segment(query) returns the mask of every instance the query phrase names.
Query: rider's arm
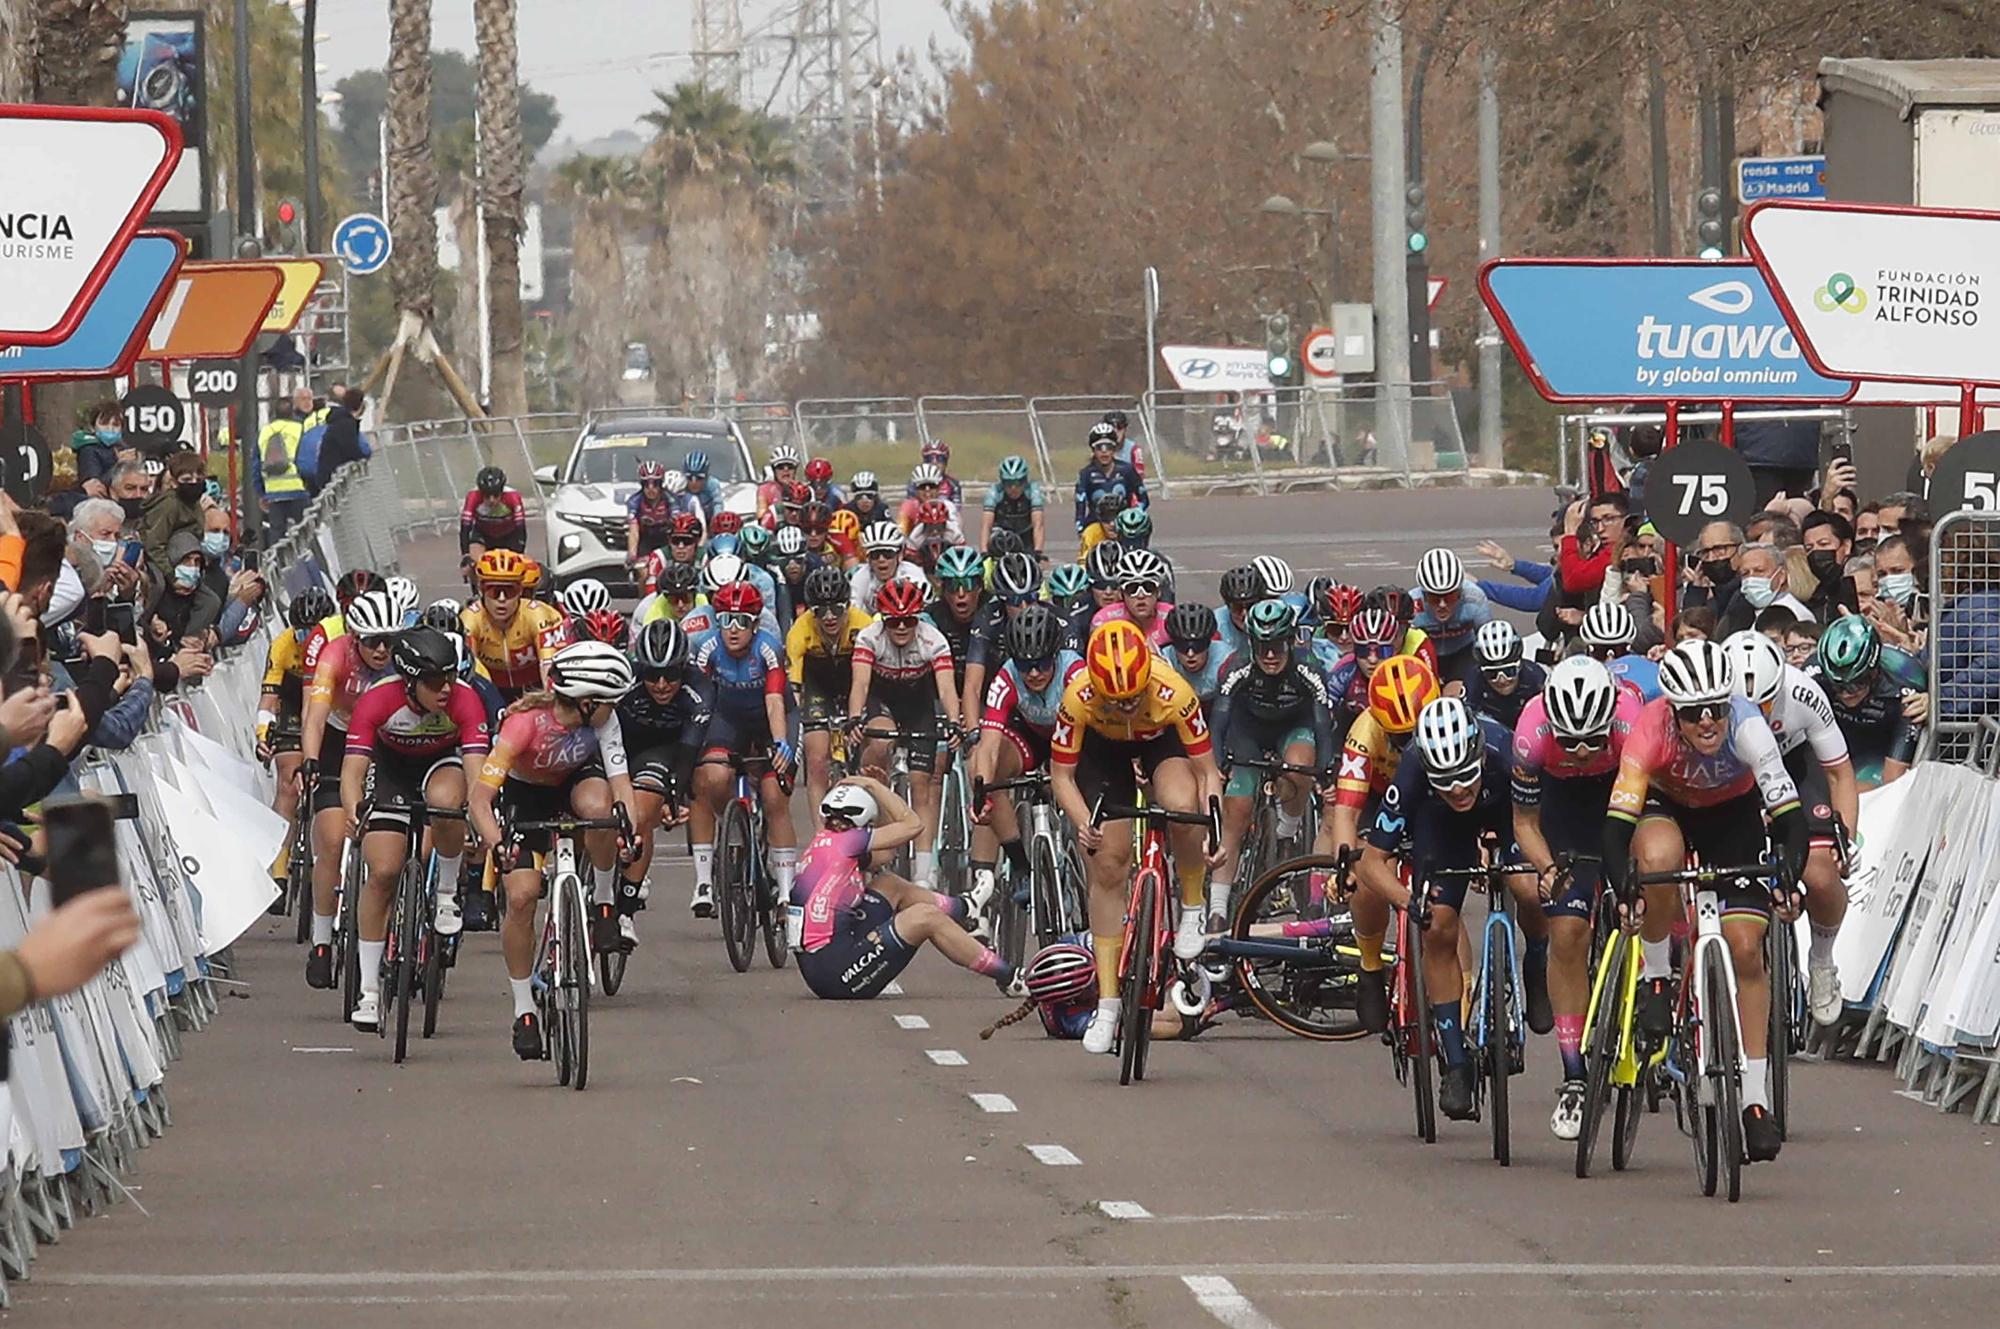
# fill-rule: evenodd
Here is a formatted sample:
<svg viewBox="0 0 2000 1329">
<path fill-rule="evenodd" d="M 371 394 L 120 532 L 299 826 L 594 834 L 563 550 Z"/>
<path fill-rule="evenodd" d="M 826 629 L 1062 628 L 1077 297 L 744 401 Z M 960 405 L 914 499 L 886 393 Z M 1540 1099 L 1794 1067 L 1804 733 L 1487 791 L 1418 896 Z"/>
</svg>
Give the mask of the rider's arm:
<svg viewBox="0 0 2000 1329">
<path fill-rule="evenodd" d="M 477 507 L 479 500 L 479 492 L 477 488 L 468 492 L 462 509 L 459 535 L 461 554 L 467 553 L 476 531 L 477 521 Z"/>
<path fill-rule="evenodd" d="M 338 661 L 345 652 L 337 650 L 322 651 L 307 694 L 301 730 L 301 755 L 303 759 L 316 761 L 320 758 L 326 725 L 339 684 Z"/>
<path fill-rule="evenodd" d="M 1513 825 L 1515 840 L 1526 860 L 1542 872 L 1547 872 L 1554 864 L 1553 854 L 1541 829 L 1539 804 L 1524 805 L 1516 801 L 1513 810 Z"/>
<path fill-rule="evenodd" d="M 356 818 L 363 798 L 366 780 L 379 721 L 379 709 L 373 698 L 365 696 L 356 706 L 349 719 L 345 751 L 340 770 L 340 795 L 343 809 L 350 819 Z"/>
<path fill-rule="evenodd" d="M 955 687 L 950 654 L 947 650 L 934 662 L 933 675 L 944 718 L 954 726 L 958 726 L 962 714 L 959 696 Z"/>
<path fill-rule="evenodd" d="M 1045 522 L 1045 510 L 1038 501 L 1031 511 L 1033 553 L 1039 555 L 1044 552 L 1046 545 Z"/>
<path fill-rule="evenodd" d="M 635 562 L 638 557 L 639 527 L 638 506 L 638 496 L 634 495 L 628 502 L 627 543 L 627 562 Z"/>
<path fill-rule="evenodd" d="M 999 492 L 997 487 L 989 491 L 981 520 L 979 546 L 983 550 L 989 547 L 991 534 L 995 523 L 996 514 L 994 504 L 995 495 Z"/>
<path fill-rule="evenodd" d="M 1300 660 L 1296 666 L 1305 678 L 1313 698 L 1311 728 L 1314 736 L 1315 764 L 1323 770 L 1332 765 L 1338 755 L 1339 745 L 1335 735 L 1333 715 L 1334 702 L 1325 685 L 1324 676 L 1310 664 Z"/>
<path fill-rule="evenodd" d="M 857 644 L 852 661 L 850 694 L 847 707 L 848 716 L 857 720 L 866 713 L 866 704 L 873 678 L 873 651 Z"/>
<path fill-rule="evenodd" d="M 915 840 L 924 830 L 923 816 L 882 782 L 866 776 L 850 776 L 850 781 L 860 785 L 876 799 L 883 818 L 872 831 L 870 846 L 872 852 L 892 851 Z"/>
</svg>

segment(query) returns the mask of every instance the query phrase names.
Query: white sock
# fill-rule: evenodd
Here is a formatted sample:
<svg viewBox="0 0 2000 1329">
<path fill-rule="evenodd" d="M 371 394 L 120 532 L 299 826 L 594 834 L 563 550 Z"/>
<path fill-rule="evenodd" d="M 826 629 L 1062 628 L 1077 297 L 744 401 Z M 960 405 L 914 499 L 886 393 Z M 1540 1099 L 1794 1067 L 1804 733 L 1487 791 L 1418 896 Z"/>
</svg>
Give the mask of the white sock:
<svg viewBox="0 0 2000 1329">
<path fill-rule="evenodd" d="M 935 878 L 936 858 L 935 851 L 918 850 L 913 853 L 913 877 L 920 882 L 930 882 Z"/>
<path fill-rule="evenodd" d="M 1290 813 L 1281 806 L 1277 811 L 1276 828 L 1279 839 L 1289 839 L 1296 835 L 1301 825 L 1302 817 Z"/>
<path fill-rule="evenodd" d="M 593 868 L 593 903 L 600 905 L 609 905 L 615 903 L 617 896 L 617 872 L 615 866 L 604 868 Z"/>
<path fill-rule="evenodd" d="M 1107 1014 L 1115 1019 L 1122 1011 L 1122 1000 L 1116 996 L 1112 997 L 1099 999 L 1097 1009 L 1099 1014 Z"/>
<path fill-rule="evenodd" d="M 1656 942 L 1642 939 L 1642 977 L 1649 980 L 1669 977 L 1671 972 L 1671 939 L 1662 939 Z"/>
<path fill-rule="evenodd" d="M 1768 1058 L 1749 1058 L 1744 1059 L 1743 1080 L 1743 1098 L 1746 1108 L 1751 1106 L 1769 1108 L 1768 1083 Z"/>
<path fill-rule="evenodd" d="M 1233 880 L 1217 876 L 1211 879 L 1209 886 L 1208 916 L 1212 918 L 1227 918 L 1231 893 L 1233 886 Z"/>
<path fill-rule="evenodd" d="M 363 993 L 379 995 L 381 963 L 386 950 L 386 940 L 375 941 L 359 940 L 358 947 L 360 989 Z"/>
<path fill-rule="evenodd" d="M 463 864 L 463 854 L 449 855 L 438 854 L 437 861 L 436 893 L 440 897 L 455 897 Z"/>
<path fill-rule="evenodd" d="M 797 859 L 798 852 L 796 848 L 772 848 L 770 855 L 770 865 L 781 898 L 788 898 L 795 880 Z"/>
<path fill-rule="evenodd" d="M 691 851 L 696 881 L 699 886 L 712 886 L 714 849 L 713 843 L 692 843 Z"/>
<path fill-rule="evenodd" d="M 311 944 L 316 945 L 330 945 L 335 930 L 336 918 L 332 915 L 320 915 L 316 913 L 312 916 L 311 931 Z"/>
<path fill-rule="evenodd" d="M 1817 964 L 1831 964 L 1833 960 L 1833 948 L 1839 933 L 1839 926 L 1825 927 L 1816 923 L 1810 923 L 1809 962 Z"/>
<path fill-rule="evenodd" d="M 509 981 L 516 1018 L 523 1015 L 535 1013 L 536 1008 L 533 993 L 531 979 L 515 979 L 510 976 Z"/>
</svg>

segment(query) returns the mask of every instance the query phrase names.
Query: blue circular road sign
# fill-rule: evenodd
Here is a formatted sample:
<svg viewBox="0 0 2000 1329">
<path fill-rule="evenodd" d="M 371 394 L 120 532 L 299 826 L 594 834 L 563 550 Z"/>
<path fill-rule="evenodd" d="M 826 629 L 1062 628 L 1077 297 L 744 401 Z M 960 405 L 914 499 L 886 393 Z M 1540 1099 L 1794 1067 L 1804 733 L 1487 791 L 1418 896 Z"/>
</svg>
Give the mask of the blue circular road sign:
<svg viewBox="0 0 2000 1329">
<path fill-rule="evenodd" d="M 333 231 L 333 248 L 351 275 L 368 275 L 385 267 L 392 250 L 391 232 L 385 220 L 377 214 L 357 213 L 344 218 Z"/>
</svg>

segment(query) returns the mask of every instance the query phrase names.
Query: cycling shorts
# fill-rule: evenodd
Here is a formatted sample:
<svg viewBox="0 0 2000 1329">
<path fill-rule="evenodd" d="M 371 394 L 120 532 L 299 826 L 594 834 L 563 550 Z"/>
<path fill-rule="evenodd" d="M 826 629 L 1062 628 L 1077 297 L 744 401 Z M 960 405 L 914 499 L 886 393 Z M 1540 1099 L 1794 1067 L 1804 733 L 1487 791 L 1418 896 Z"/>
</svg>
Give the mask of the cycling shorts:
<svg viewBox="0 0 2000 1329">
<path fill-rule="evenodd" d="M 573 795 L 577 786 L 587 780 L 602 780 L 607 777 L 600 762 L 592 761 L 577 769 L 557 785 L 537 785 L 507 777 L 495 802 L 502 821 L 509 823 L 550 820 L 573 815 Z M 532 853 L 547 853 L 553 848 L 554 837 L 551 831 L 532 831 L 522 835 L 522 846 Z"/>
<path fill-rule="evenodd" d="M 799 703 L 802 719 L 808 722 L 822 723 L 844 717 L 849 693 L 846 683 L 819 685 L 808 675 L 799 690 Z"/>
<path fill-rule="evenodd" d="M 1785 755 L 1785 766 L 1793 778 L 1799 794 L 1801 807 L 1807 819 L 1808 835 L 1813 846 L 1831 849 L 1839 842 L 1826 769 L 1812 752 L 1810 744 L 1803 743 Z"/>
<path fill-rule="evenodd" d="M 894 905 L 871 889 L 860 894 L 852 910 L 840 917 L 833 937 L 820 948 L 799 954 L 799 970 L 809 990 L 823 1000 L 862 1000 L 875 998 L 913 959 L 917 950 L 901 938 L 893 925 Z"/>
<path fill-rule="evenodd" d="M 1572 778 L 1542 778 L 1538 825 L 1552 854 L 1572 853 L 1598 858 L 1602 855 L 1603 827 L 1616 772 Z M 1589 920 L 1603 875 L 1600 862 L 1576 863 L 1560 896 L 1544 903 L 1543 912 L 1549 918 L 1567 917 Z"/>
<path fill-rule="evenodd" d="M 1708 807 L 1690 808 L 1652 792 L 1645 802 L 1640 825 L 1651 819 L 1669 819 L 1677 824 L 1687 848 L 1705 863 L 1723 866 L 1748 864 L 1761 860 L 1767 844 L 1763 814 L 1753 794 Z M 1771 903 L 1768 885 L 1761 879 L 1748 882 L 1737 880 L 1723 883 L 1718 890 L 1724 916 L 1752 916 L 1768 919 Z"/>
<path fill-rule="evenodd" d="M 1185 746 L 1171 727 L 1143 740 L 1117 740 L 1104 737 L 1095 730 L 1086 728 L 1081 739 L 1075 773 L 1078 788 L 1087 805 L 1094 806 L 1100 799 L 1113 805 L 1130 806 L 1136 802 L 1138 779 L 1151 780 L 1158 767 L 1166 760 L 1186 757 Z"/>
<path fill-rule="evenodd" d="M 996 730 L 989 728 L 984 732 L 998 732 L 1004 741 L 1013 748 L 1019 758 L 1023 774 L 1045 769 L 1051 754 L 1051 739 L 1049 735 L 1038 733 L 1020 723 L 1018 717 L 1009 717 L 1006 723 Z"/>
<path fill-rule="evenodd" d="M 711 715 L 703 756 L 704 760 L 729 759 L 739 757 L 759 757 L 768 755 L 772 748 L 768 722 L 762 711 L 751 720 L 738 721 L 736 717 L 719 710 Z"/>
<path fill-rule="evenodd" d="M 1232 720 L 1224 744 L 1225 764 L 1240 761 L 1265 761 L 1282 758 L 1286 750 L 1295 745 L 1314 746 L 1315 740 L 1311 727 L 1280 722 L 1260 722 L 1245 718 Z M 1225 791 L 1227 797 L 1252 798 L 1264 777 L 1264 771 L 1234 766 L 1230 771 Z"/>
<path fill-rule="evenodd" d="M 628 759 L 634 789 L 685 802 L 687 793 L 677 775 L 685 761 L 688 750 L 687 744 L 677 742 L 654 746 L 631 753 Z"/>
<path fill-rule="evenodd" d="M 503 534 L 490 536 L 475 529 L 469 537 L 468 544 L 480 544 L 487 552 L 502 548 L 525 556 L 527 549 L 528 533 L 524 522 L 519 528 Z"/>
<path fill-rule="evenodd" d="M 865 717 L 870 721 L 887 717 L 900 732 L 936 731 L 939 723 L 935 685 L 930 676 L 926 676 L 918 685 L 894 686 L 877 683 L 870 691 L 865 709 Z M 937 743 L 933 741 L 909 745 L 907 749 L 909 765 L 912 772 L 931 773 L 936 767 Z"/>
<path fill-rule="evenodd" d="M 316 817 L 324 812 L 342 809 L 341 786 L 341 769 L 346 741 L 346 730 L 329 722 L 323 732 L 322 752 L 334 754 L 330 765 L 323 760 L 317 782 L 310 796 L 309 815 Z M 372 762 L 367 787 L 372 787 L 374 778 Z"/>
<path fill-rule="evenodd" d="M 410 824 L 410 806 L 424 803 L 426 790 L 433 776 L 444 769 L 463 770 L 462 756 L 456 752 L 437 757 L 399 757 L 378 751 L 371 759 L 372 790 L 371 807 L 364 829 L 369 832 L 406 833 Z"/>
</svg>

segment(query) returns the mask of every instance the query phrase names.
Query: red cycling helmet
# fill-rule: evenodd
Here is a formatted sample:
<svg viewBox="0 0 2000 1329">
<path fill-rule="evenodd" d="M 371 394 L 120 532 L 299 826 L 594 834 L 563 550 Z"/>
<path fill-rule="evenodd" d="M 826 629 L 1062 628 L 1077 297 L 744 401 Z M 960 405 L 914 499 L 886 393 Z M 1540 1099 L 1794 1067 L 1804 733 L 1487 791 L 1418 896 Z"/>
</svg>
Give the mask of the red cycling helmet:
<svg viewBox="0 0 2000 1329">
<path fill-rule="evenodd" d="M 894 579 L 884 584 L 877 595 L 877 610 L 884 618 L 908 618 L 916 616 L 923 610 L 925 601 L 924 589 L 916 583 L 900 579 Z"/>
<path fill-rule="evenodd" d="M 932 501 L 918 505 L 917 521 L 922 525 L 941 526 L 950 524 L 950 509 L 943 501 Z"/>
<path fill-rule="evenodd" d="M 1363 595 L 1357 586 L 1336 582 L 1327 588 L 1325 595 L 1325 616 L 1329 623 L 1340 625 L 1348 625 L 1363 606 Z"/>
<path fill-rule="evenodd" d="M 605 608 L 590 611 L 578 621 L 578 628 L 581 639 L 601 642 L 623 649 L 627 646 L 629 637 L 629 622 L 617 609 Z"/>
<path fill-rule="evenodd" d="M 637 468 L 637 479 L 642 484 L 649 482 L 664 482 L 666 471 L 664 463 L 657 461 L 641 461 Z"/>
<path fill-rule="evenodd" d="M 689 512 L 681 512 L 674 515 L 669 524 L 669 536 L 689 536 L 700 537 L 700 521 L 694 514 Z"/>
<path fill-rule="evenodd" d="M 792 505 L 801 507 L 812 500 L 812 494 L 809 486 L 803 483 L 794 482 L 783 490 L 782 502 Z"/>
<path fill-rule="evenodd" d="M 718 587 L 711 601 L 713 608 L 719 613 L 739 613 L 760 615 L 764 607 L 761 593 L 755 585 L 747 581 L 734 581 Z"/>
<path fill-rule="evenodd" d="M 1358 650 L 1365 646 L 1386 649 L 1400 643 L 1403 636 L 1403 627 L 1390 612 L 1381 608 L 1366 608 L 1357 612 L 1350 621 L 1350 632 L 1354 647 Z"/>
<path fill-rule="evenodd" d="M 742 526 L 742 519 L 739 513 L 725 510 L 714 515 L 710 524 L 710 535 L 739 533 Z"/>
<path fill-rule="evenodd" d="M 920 455 L 922 461 L 936 464 L 941 466 L 948 462 L 950 455 L 950 450 L 947 444 L 941 440 L 934 440 L 923 445 Z"/>
<path fill-rule="evenodd" d="M 834 472 L 831 462 L 823 457 L 814 457 L 807 462 L 804 469 L 805 480 L 811 484 L 825 484 L 832 480 Z"/>
</svg>

